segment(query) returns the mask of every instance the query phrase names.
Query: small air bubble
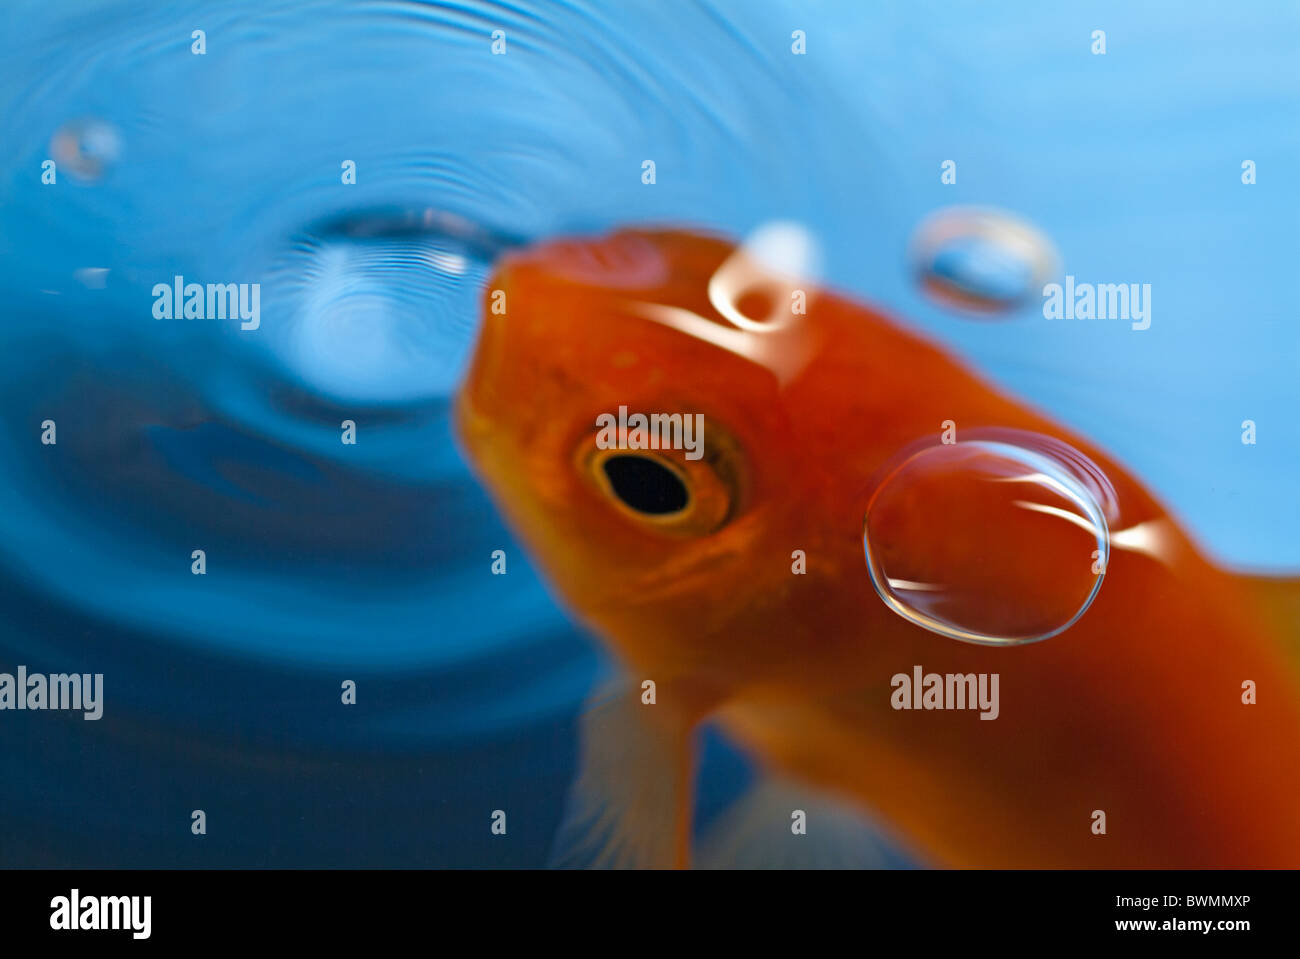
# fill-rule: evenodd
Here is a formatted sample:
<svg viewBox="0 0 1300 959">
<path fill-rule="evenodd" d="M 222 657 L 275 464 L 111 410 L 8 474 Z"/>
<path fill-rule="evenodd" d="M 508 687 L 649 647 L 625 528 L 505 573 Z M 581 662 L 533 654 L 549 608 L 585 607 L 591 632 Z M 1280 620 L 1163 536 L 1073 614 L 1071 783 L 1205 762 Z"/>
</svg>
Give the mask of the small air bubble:
<svg viewBox="0 0 1300 959">
<path fill-rule="evenodd" d="M 94 181 L 100 179 L 108 168 L 119 158 L 121 150 L 121 139 L 116 129 L 106 122 L 93 119 L 83 119 L 67 123 L 56 132 L 51 139 L 49 150 L 59 169 L 67 171 L 83 181 Z"/>
<path fill-rule="evenodd" d="M 942 305 L 968 314 L 990 315 L 1010 312 L 1028 303 L 1056 271 L 1057 257 L 1049 239 L 1031 225 L 999 210 L 956 208 L 939 212 L 922 223 L 915 232 L 912 244 L 913 269 L 924 292 Z"/>
</svg>

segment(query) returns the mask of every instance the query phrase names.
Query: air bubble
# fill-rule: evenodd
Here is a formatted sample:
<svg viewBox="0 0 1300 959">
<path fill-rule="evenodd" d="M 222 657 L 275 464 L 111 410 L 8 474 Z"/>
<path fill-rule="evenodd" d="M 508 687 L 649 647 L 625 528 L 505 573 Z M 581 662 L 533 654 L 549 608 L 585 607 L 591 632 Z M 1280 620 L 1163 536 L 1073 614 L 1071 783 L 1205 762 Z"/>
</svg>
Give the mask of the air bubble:
<svg viewBox="0 0 1300 959">
<path fill-rule="evenodd" d="M 927 630 L 961 641 L 989 645 L 1015 645 L 1039 641 L 1063 632 L 1081 617 L 1099 593 L 1110 550 L 1107 515 L 1114 512 L 1113 490 L 1101 471 L 1079 451 L 1047 436 L 1004 430 L 986 437 L 908 450 L 883 471 L 867 505 L 863 541 L 870 575 L 878 594 L 895 613 Z"/>
<path fill-rule="evenodd" d="M 986 315 L 1006 313 L 1028 304 L 1056 271 L 1057 256 L 1049 239 L 1031 225 L 1001 211 L 973 208 L 954 208 L 934 214 L 917 228 L 912 244 L 913 267 L 924 292 L 942 305 L 967 313 Z"/>
<path fill-rule="evenodd" d="M 82 119 L 67 123 L 52 136 L 49 147 L 51 155 L 60 170 L 69 172 L 79 179 L 86 181 L 95 181 L 101 178 L 106 170 L 119 158 L 121 150 L 121 139 L 115 127 L 103 121 L 92 119 Z"/>
</svg>

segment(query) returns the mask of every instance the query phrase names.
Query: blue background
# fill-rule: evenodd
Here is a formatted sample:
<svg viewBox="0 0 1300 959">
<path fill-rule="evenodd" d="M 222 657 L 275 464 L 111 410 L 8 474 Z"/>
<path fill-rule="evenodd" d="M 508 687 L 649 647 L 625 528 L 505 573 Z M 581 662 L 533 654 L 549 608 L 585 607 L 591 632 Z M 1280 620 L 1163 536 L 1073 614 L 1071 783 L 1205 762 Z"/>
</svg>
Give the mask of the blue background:
<svg viewBox="0 0 1300 959">
<path fill-rule="evenodd" d="M 0 712 L 0 865 L 535 865 L 543 863 L 572 771 L 580 700 L 609 664 L 553 603 L 465 467 L 449 432 L 447 405 L 472 343 L 480 290 L 495 253 L 516 243 L 633 223 L 693 223 L 741 235 L 771 218 L 799 220 L 819 239 L 827 281 L 883 305 L 1115 454 L 1148 483 L 1219 562 L 1263 571 L 1300 569 L 1296 313 L 1292 301 L 1300 160 L 1300 10 L 1294 4 L 857 2 L 269 3 L 8 2 L 0 10 L 0 610 L 0 670 L 104 672 L 106 715 Z M 909 237 L 927 212 L 964 203 L 1002 207 L 1039 226 L 1080 281 L 1151 283 L 1153 324 L 1045 321 L 1034 307 L 995 321 L 971 321 L 924 299 L 906 262 Z M 195 282 L 261 282 L 262 329 L 249 334 L 228 321 L 155 321 L 151 288 L 178 273 Z M 98 176 L 39 179 L 57 132 L 101 126 L 119 142 Z M 702 820 L 741 790 L 752 773 L 742 758 L 711 737 L 703 767 Z M 488 815 L 509 811 L 508 842 L 489 835 Z M 509 553 L 508 576 L 489 575 L 490 552 Z M 357 706 L 339 705 L 341 680 L 358 682 Z M 339 443 L 340 420 L 358 423 L 357 446 Z M 208 835 L 189 834 L 194 808 L 208 812 Z M 39 444 L 44 419 L 58 422 L 57 446 Z M 1258 445 L 1240 443 L 1241 420 L 1257 421 Z M 189 573 L 194 548 L 207 551 L 207 576 Z M 958 184 L 940 184 L 940 163 L 957 162 Z M 807 32 L 807 55 L 791 55 L 792 30 Z M 340 184 L 341 161 L 356 161 L 357 184 Z M 191 30 L 206 31 L 207 54 L 191 54 Z M 642 160 L 658 165 L 653 189 L 640 183 Z M 506 31 L 507 55 L 491 55 L 494 29 Z M 1094 29 L 1106 30 L 1107 54 L 1090 53 Z M 1245 159 L 1258 164 L 1258 184 L 1240 183 Z"/>
</svg>

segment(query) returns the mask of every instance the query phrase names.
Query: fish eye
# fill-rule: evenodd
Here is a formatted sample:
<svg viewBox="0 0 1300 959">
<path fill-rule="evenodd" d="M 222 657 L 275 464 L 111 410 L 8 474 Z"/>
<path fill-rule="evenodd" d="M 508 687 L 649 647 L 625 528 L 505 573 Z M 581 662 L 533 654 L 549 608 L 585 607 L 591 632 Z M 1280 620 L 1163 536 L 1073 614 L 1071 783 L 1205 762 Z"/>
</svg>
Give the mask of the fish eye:
<svg viewBox="0 0 1300 959">
<path fill-rule="evenodd" d="M 689 492 L 683 478 L 665 464 L 651 457 L 631 453 L 606 457 L 601 464 L 612 493 L 626 506 L 638 513 L 659 516 L 681 512 L 689 503 Z"/>
<path fill-rule="evenodd" d="M 576 465 L 598 496 L 627 520 L 644 529 L 671 536 L 701 536 L 717 530 L 734 514 L 738 503 L 738 458 L 733 444 L 717 430 L 712 430 L 702 456 L 690 460 L 682 450 L 657 449 L 597 448 L 593 435 L 584 437 L 575 454 Z"/>
</svg>

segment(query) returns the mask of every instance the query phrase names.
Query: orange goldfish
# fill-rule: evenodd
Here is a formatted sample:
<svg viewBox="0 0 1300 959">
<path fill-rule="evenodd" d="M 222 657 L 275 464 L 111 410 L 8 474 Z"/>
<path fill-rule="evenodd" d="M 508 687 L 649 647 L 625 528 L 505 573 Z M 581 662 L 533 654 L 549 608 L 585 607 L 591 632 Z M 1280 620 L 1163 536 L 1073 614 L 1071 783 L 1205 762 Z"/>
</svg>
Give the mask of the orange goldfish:
<svg viewBox="0 0 1300 959">
<path fill-rule="evenodd" d="M 475 354 L 457 401 L 457 424 L 469 460 L 565 605 L 612 648 L 632 683 L 590 713 L 566 842 L 593 863 L 685 867 L 691 858 L 695 729 L 714 721 L 770 775 L 865 810 L 926 864 L 947 867 L 1300 867 L 1300 697 L 1293 584 L 1256 585 L 1213 566 L 1140 481 L 1091 443 L 989 383 L 918 333 L 829 290 L 800 287 L 718 238 L 674 229 L 547 243 L 506 256 L 490 284 Z M 1029 644 L 963 642 L 898 613 L 873 585 L 864 551 L 864 517 L 882 475 L 896 469 L 900 453 L 954 426 L 958 435 L 1038 436 L 1094 464 L 1106 489 L 1110 548 L 1092 604 L 1058 635 Z M 897 534 L 890 559 L 921 571 L 956 562 L 973 568 L 975 614 L 1018 623 L 1020 607 L 977 592 L 1009 577 L 1030 607 L 1071 608 L 1078 585 L 1040 574 L 1096 558 L 1083 523 L 1021 528 L 1008 538 L 989 526 L 987 495 L 945 479 L 942 468 L 919 479 L 920 499 L 902 497 L 880 522 Z M 900 693 L 900 679 L 921 674 L 997 677 L 998 709 L 920 708 L 920 690 Z M 671 449 L 624 425 L 624 410 L 701 418 L 698 449 Z M 765 812 L 762 829 L 790 832 L 792 809 Z"/>
</svg>

